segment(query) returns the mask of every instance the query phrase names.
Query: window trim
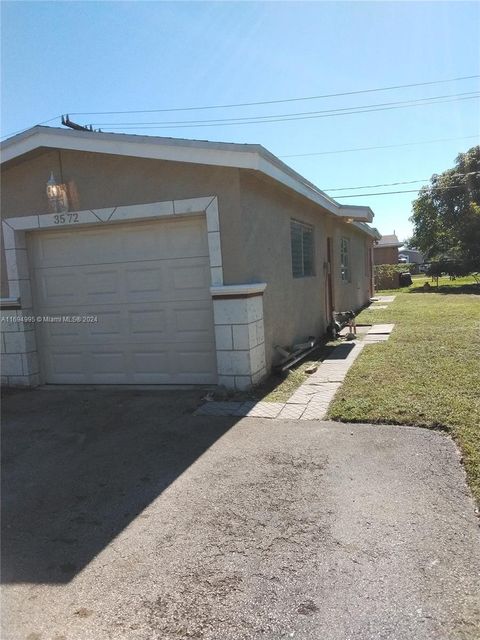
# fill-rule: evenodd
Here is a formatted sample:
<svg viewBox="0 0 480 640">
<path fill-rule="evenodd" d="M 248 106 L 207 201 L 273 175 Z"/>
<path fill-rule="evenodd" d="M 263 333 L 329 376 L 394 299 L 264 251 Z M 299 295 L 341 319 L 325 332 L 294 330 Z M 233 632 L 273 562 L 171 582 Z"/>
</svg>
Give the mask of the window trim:
<svg viewBox="0 0 480 640">
<path fill-rule="evenodd" d="M 314 225 L 306 223 L 294 218 L 290 218 L 290 237 L 291 259 L 292 278 L 297 279 L 316 277 L 315 260 L 315 229 Z M 293 230 L 294 226 L 300 227 L 301 233 L 301 253 L 302 273 L 296 275 L 294 270 L 293 257 Z M 304 231 L 307 231 L 311 233 L 311 272 L 305 273 Z"/>
</svg>

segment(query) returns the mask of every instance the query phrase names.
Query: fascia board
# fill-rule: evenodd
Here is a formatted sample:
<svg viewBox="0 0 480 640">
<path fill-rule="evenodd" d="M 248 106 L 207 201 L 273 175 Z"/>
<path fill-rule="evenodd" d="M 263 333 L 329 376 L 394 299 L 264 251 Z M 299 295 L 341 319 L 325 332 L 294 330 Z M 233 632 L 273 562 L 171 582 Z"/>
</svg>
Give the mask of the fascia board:
<svg viewBox="0 0 480 640">
<path fill-rule="evenodd" d="M 149 141 L 144 138 L 136 140 L 129 136 L 112 139 L 102 138 L 100 134 L 72 135 L 68 132 L 45 132 L 41 130 L 32 131 L 32 135 L 16 141 L 10 145 L 4 145 L 2 151 L 2 163 L 40 147 L 51 148 L 59 148 L 67 150 L 99 153 L 173 161 L 195 163 L 242 168 L 252 168 L 258 153 L 254 151 L 220 149 L 194 145 L 190 146 L 158 143 Z"/>
<path fill-rule="evenodd" d="M 339 218 L 351 217 L 356 221 L 372 222 L 373 214 L 370 208 L 351 205 L 341 205 L 304 180 L 292 170 L 290 174 L 288 165 L 281 166 L 274 161 L 275 157 L 259 145 L 242 145 L 193 141 L 171 142 L 167 139 L 151 139 L 147 136 L 139 136 L 127 134 L 114 134 L 81 132 L 37 126 L 2 143 L 2 155 L 1 162 L 3 163 L 41 147 L 46 148 L 61 148 L 67 150 L 146 158 L 170 161 L 221 166 L 259 171 L 300 194 Z"/>
<path fill-rule="evenodd" d="M 331 201 L 287 173 L 273 164 L 258 154 L 258 171 L 268 176 L 301 194 L 335 215 L 338 215 L 339 205 Z"/>
<path fill-rule="evenodd" d="M 359 222 L 365 222 L 372 223 L 374 216 L 374 214 L 370 207 L 366 206 L 356 205 L 339 205 L 340 209 L 339 215 L 346 217 L 350 217 Z"/>
<path fill-rule="evenodd" d="M 381 235 L 377 229 L 373 227 L 371 227 L 364 223 L 360 222 L 353 222 L 352 224 L 358 229 L 368 235 L 377 240 L 381 238 Z"/>
</svg>

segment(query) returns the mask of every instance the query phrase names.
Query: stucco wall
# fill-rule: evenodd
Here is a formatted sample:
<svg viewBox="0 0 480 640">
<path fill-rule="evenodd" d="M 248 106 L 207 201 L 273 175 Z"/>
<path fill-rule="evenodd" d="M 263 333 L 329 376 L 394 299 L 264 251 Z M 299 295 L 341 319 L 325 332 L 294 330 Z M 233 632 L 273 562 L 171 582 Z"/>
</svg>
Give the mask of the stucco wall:
<svg viewBox="0 0 480 640">
<path fill-rule="evenodd" d="M 237 169 L 91 153 L 68 151 L 47 150 L 33 154 L 17 163 L 2 169 L 1 198 L 2 217 L 6 218 L 48 212 L 48 204 L 46 196 L 46 183 L 53 170 L 57 179 L 69 184 L 73 200 L 71 210 L 99 208 L 214 195 L 218 195 L 223 248 L 223 253 L 233 259 L 238 266 L 242 264 L 242 245 L 237 241 L 241 231 L 239 209 L 239 173 Z M 2 245 L 1 256 L 2 285 L 1 296 L 8 296 L 4 254 Z"/>
<path fill-rule="evenodd" d="M 362 307 L 370 300 L 370 271 L 368 265 L 369 258 L 368 253 L 373 243 L 362 232 L 352 225 L 339 222 L 335 224 L 334 237 L 335 281 L 335 306 L 337 311 L 356 310 Z M 346 282 L 341 279 L 340 245 L 342 236 L 350 239 L 350 258 L 351 266 L 350 281 Z"/>
<path fill-rule="evenodd" d="M 325 332 L 328 323 L 326 313 L 326 272 L 324 265 L 327 260 L 327 237 L 333 237 L 333 270 L 335 310 L 356 309 L 364 305 L 370 297 L 368 272 L 365 254 L 371 244 L 364 234 L 351 225 L 340 221 L 326 211 L 310 204 L 308 200 L 296 195 L 268 180 L 250 172 L 242 172 L 240 176 L 243 249 L 245 253 L 244 270 L 231 259 L 227 262 L 229 276 L 236 278 L 242 275 L 246 282 L 263 281 L 268 283 L 264 296 L 265 335 L 267 368 L 276 360 L 275 345 L 290 345 L 311 335 L 318 337 Z M 315 266 L 315 276 L 293 279 L 291 258 L 290 222 L 292 218 L 314 226 Z M 343 235 L 351 239 L 351 283 L 341 282 L 340 259 L 340 240 Z"/>
<path fill-rule="evenodd" d="M 327 325 L 325 290 L 326 283 L 327 237 L 333 238 L 333 272 L 335 310 L 357 309 L 367 302 L 370 294 L 365 254 L 371 242 L 365 234 L 269 179 L 250 171 L 211 166 L 71 151 L 45 150 L 34 153 L 2 170 L 2 216 L 7 217 L 46 213 L 49 209 L 44 188 L 52 170 L 57 178 L 70 185 L 72 209 L 79 210 L 217 195 L 218 200 L 225 284 L 267 282 L 264 303 L 267 367 L 271 366 L 275 356 L 274 345 L 289 345 L 310 335 L 319 336 L 324 333 Z M 314 226 L 315 260 L 315 276 L 303 278 L 292 278 L 290 224 L 291 217 Z M 342 235 L 351 239 L 351 282 L 342 282 L 340 274 L 340 242 Z M 4 259 L 2 251 L 2 296 L 6 296 Z"/>
</svg>

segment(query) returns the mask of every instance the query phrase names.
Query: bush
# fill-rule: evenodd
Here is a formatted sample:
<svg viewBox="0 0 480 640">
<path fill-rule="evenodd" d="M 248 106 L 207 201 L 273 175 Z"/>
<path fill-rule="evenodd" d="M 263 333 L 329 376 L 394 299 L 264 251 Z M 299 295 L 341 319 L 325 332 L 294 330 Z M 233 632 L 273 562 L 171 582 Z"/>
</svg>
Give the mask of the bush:
<svg viewBox="0 0 480 640">
<path fill-rule="evenodd" d="M 395 273 L 401 273 L 408 272 L 412 274 L 416 269 L 417 265 L 413 263 L 408 263 L 406 264 L 390 264 L 374 265 L 374 273 L 375 277 L 393 277 Z"/>
<path fill-rule="evenodd" d="M 417 268 L 417 264 L 411 263 L 409 264 L 392 264 L 374 265 L 375 288 L 378 290 L 387 289 L 395 289 L 400 287 L 400 274 L 407 272 L 411 274 L 416 272 Z"/>
<path fill-rule="evenodd" d="M 470 275 L 475 269 L 475 264 L 468 262 L 449 259 L 439 259 L 430 263 L 429 264 L 426 272 L 427 276 L 439 278 L 444 273 L 452 278 Z"/>
</svg>

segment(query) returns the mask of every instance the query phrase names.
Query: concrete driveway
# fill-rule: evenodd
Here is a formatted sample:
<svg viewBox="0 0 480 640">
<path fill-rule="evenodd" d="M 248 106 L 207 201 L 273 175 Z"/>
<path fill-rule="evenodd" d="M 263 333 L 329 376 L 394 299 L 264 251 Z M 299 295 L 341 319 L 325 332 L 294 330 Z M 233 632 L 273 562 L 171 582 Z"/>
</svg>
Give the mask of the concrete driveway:
<svg viewBox="0 0 480 640">
<path fill-rule="evenodd" d="M 196 392 L 86 391 L 37 390 L 5 394 L 3 449 L 3 638 L 11 640 L 136 640 L 286 638 L 317 640 L 380 639 L 460 639 L 480 637 L 480 545 L 478 525 L 456 448 L 444 434 L 404 427 L 191 416 L 201 397 Z"/>
</svg>

